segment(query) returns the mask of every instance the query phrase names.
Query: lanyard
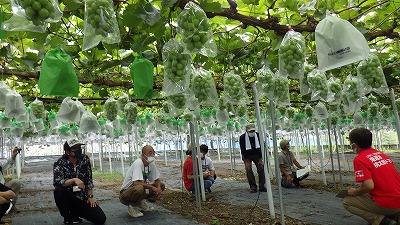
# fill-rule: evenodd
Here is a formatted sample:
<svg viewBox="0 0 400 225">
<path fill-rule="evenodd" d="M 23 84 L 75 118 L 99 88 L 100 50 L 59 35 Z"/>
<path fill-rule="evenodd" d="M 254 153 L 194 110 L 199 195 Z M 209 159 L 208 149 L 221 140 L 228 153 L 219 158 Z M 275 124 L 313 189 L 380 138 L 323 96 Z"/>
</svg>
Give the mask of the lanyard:
<svg viewBox="0 0 400 225">
<path fill-rule="evenodd" d="M 144 174 L 143 172 L 144 183 L 148 184 L 148 178 L 150 170 L 149 172 L 149 166 L 146 167 L 144 167 Z M 147 171 L 146 173 L 146 169 L 147 167 Z"/>
<path fill-rule="evenodd" d="M 293 162 L 290 152 L 287 153 L 287 154 L 284 152 L 283 152 L 286 158 L 290 165 L 291 170 L 293 166 Z"/>
</svg>

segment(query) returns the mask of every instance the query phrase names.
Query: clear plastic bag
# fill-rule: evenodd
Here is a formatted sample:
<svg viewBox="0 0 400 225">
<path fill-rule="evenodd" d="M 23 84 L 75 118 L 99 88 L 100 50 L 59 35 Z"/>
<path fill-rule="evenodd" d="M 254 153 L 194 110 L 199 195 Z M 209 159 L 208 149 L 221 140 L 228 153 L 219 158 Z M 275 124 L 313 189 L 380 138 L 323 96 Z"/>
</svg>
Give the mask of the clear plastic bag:
<svg viewBox="0 0 400 225">
<path fill-rule="evenodd" d="M 126 93 L 122 93 L 122 95 L 117 99 L 118 109 L 120 113 L 121 111 L 121 114 L 124 110 L 125 105 L 129 102 L 129 97 Z"/>
<path fill-rule="evenodd" d="M 6 105 L 6 96 L 11 90 L 11 88 L 3 82 L 1 80 L 0 85 L 0 107 L 5 107 Z"/>
<path fill-rule="evenodd" d="M 215 106 L 218 102 L 218 96 L 215 85 L 213 77 L 212 77 L 210 72 L 201 68 L 196 68 L 198 69 L 193 69 L 192 77 L 190 85 L 190 88 L 200 105 L 207 106 Z"/>
<path fill-rule="evenodd" d="M 326 76 L 324 72 L 317 69 L 312 70 L 308 75 L 308 80 L 310 88 L 312 93 L 311 95 L 311 99 L 312 101 L 321 100 L 326 102 L 328 100 L 328 96 L 329 90 Z"/>
<path fill-rule="evenodd" d="M 313 114 L 315 119 L 320 120 L 327 119 L 329 116 L 328 111 L 325 105 L 325 104 L 320 101 L 315 107 L 314 110 Z"/>
<path fill-rule="evenodd" d="M 12 8 L 13 16 L 8 20 L 3 23 L 3 29 L 9 31 L 26 31 L 37 32 L 44 33 L 48 23 L 55 23 L 59 21 L 62 17 L 62 13 L 57 0 L 11 0 L 11 4 Z"/>
<path fill-rule="evenodd" d="M 45 115 L 45 111 L 43 103 L 40 99 L 39 101 L 37 98 L 32 102 L 30 103 L 30 107 L 33 114 L 37 119 L 43 119 Z"/>
<path fill-rule="evenodd" d="M 329 91 L 328 100 L 329 104 L 334 105 L 340 104 L 341 100 L 342 90 L 342 86 L 339 78 L 336 78 L 331 76 L 328 80 L 328 85 Z"/>
<path fill-rule="evenodd" d="M 185 108 L 187 99 L 187 97 L 185 93 L 179 93 L 175 94 L 172 95 L 168 96 L 167 97 L 167 101 L 171 103 L 171 105 L 173 108 L 172 110 L 176 112 L 177 114 L 181 114 Z"/>
<path fill-rule="evenodd" d="M 26 112 L 25 106 L 21 95 L 18 93 L 14 91 L 9 91 L 6 96 L 6 100 L 5 115 L 10 118 L 15 117 L 23 116 Z"/>
<path fill-rule="evenodd" d="M 256 85 L 258 94 L 259 94 L 259 98 L 261 98 L 265 96 L 271 99 L 274 93 L 274 79 L 273 81 L 274 74 L 269 67 L 265 66 L 264 66 L 256 72 L 257 81 Z"/>
<path fill-rule="evenodd" d="M 184 54 L 184 47 L 183 43 L 176 39 L 171 39 L 163 46 L 162 54 L 164 70 L 163 95 L 167 96 L 181 92 L 187 89 L 189 85 L 190 80 L 191 66 L 191 54 Z"/>
<path fill-rule="evenodd" d="M 276 104 L 284 105 L 288 105 L 290 104 L 289 87 L 289 81 L 287 77 L 283 76 L 278 76 L 279 72 L 278 70 L 273 78 L 274 84 L 274 99 Z"/>
<path fill-rule="evenodd" d="M 224 95 L 227 100 L 230 101 L 235 104 L 242 102 L 247 104 L 249 102 L 247 92 L 246 92 L 242 78 L 237 74 L 236 74 L 231 71 L 232 72 L 225 73 L 223 78 L 224 90 Z"/>
<path fill-rule="evenodd" d="M 126 117 L 127 123 L 132 125 L 136 123 L 137 119 L 138 113 L 137 105 L 136 104 L 132 102 L 128 102 L 125 106 L 124 109 L 124 113 Z"/>
<path fill-rule="evenodd" d="M 120 42 L 120 33 L 112 0 L 85 0 L 85 6 L 84 29 L 84 37 L 82 46 L 82 50 L 85 51 L 94 47 L 98 45 L 100 41 L 104 42 L 108 44 L 112 44 Z"/>
<path fill-rule="evenodd" d="M 305 41 L 303 36 L 299 33 L 290 28 L 285 35 L 283 39 L 279 48 L 279 68 L 281 75 L 285 76 L 289 76 L 290 78 L 297 79 L 303 77 L 304 71 L 305 47 Z"/>
<path fill-rule="evenodd" d="M 357 67 L 357 74 L 365 83 L 366 84 L 364 88 L 364 94 L 368 94 L 371 90 L 377 93 L 384 94 L 389 92 L 388 86 L 385 78 L 379 58 L 375 55 L 371 53 L 368 56 L 368 58 L 360 62 Z"/>
<path fill-rule="evenodd" d="M 116 101 L 113 97 L 107 99 L 104 105 L 104 112 L 108 120 L 113 121 L 115 120 L 118 114 L 118 106 L 117 99 Z"/>
<path fill-rule="evenodd" d="M 351 75 L 348 75 L 345 80 L 343 84 L 342 93 L 342 101 L 343 111 L 349 115 L 360 110 L 361 106 L 361 102 L 362 92 L 361 83 L 358 78 Z"/>
<path fill-rule="evenodd" d="M 205 56 L 210 57 L 215 57 L 217 54 L 217 47 L 213 38 L 213 35 L 210 23 L 203 9 L 193 2 L 188 2 L 185 6 L 182 12 L 178 15 L 177 20 L 178 27 L 177 28 L 178 35 L 182 40 L 185 44 L 187 53 L 192 54 L 199 53 Z"/>
<path fill-rule="evenodd" d="M 300 94 L 303 96 L 308 94 L 309 92 L 310 94 L 310 89 L 308 81 L 308 75 L 314 68 L 315 70 L 315 65 L 309 64 L 306 62 L 305 61 L 304 68 L 304 72 L 303 76 L 299 79 L 299 84 Z"/>
</svg>

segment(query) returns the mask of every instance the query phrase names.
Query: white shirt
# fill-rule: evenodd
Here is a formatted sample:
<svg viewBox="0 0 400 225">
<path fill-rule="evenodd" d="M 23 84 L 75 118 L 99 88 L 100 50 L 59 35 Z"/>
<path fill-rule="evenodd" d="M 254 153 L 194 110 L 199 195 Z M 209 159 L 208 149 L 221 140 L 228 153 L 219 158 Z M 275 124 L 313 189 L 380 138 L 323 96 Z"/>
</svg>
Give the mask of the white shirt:
<svg viewBox="0 0 400 225">
<path fill-rule="evenodd" d="M 134 181 L 141 181 L 149 183 L 153 183 L 155 180 L 159 179 L 160 174 L 156 167 L 155 163 L 150 163 L 149 166 L 145 167 L 141 158 L 137 158 L 132 164 L 128 170 L 124 179 L 124 181 L 121 187 L 121 191 L 131 186 Z M 145 180 L 146 176 L 147 174 L 147 180 L 146 178 Z"/>
<path fill-rule="evenodd" d="M 5 184 L 4 174 L 3 173 L 10 168 L 11 168 L 11 167 L 15 162 L 15 158 L 14 161 L 11 157 L 6 161 L 4 160 L 0 161 L 0 165 L 2 168 L 2 172 L 0 174 L 0 182 L 1 184 Z"/>
<path fill-rule="evenodd" d="M 213 165 L 212 160 L 207 156 L 206 155 L 204 161 L 202 158 L 201 162 L 202 166 L 202 171 L 205 172 L 208 170 L 208 171 L 215 170 L 214 166 Z"/>
</svg>

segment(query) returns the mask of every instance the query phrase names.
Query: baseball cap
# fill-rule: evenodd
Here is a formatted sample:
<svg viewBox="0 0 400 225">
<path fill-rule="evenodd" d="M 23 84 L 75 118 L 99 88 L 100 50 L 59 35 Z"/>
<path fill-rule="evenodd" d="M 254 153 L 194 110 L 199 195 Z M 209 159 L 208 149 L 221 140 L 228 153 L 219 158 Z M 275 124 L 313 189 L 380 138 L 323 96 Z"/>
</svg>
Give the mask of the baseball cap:
<svg viewBox="0 0 400 225">
<path fill-rule="evenodd" d="M 286 148 L 284 147 L 290 143 L 290 139 L 288 140 L 284 139 L 280 141 L 280 147 L 281 149 Z"/>
<path fill-rule="evenodd" d="M 67 140 L 64 144 L 64 150 L 69 150 L 74 147 L 77 146 L 86 145 L 84 144 L 78 140 L 76 139 L 69 139 L 71 140 Z"/>
<path fill-rule="evenodd" d="M 249 131 L 247 132 L 251 131 L 255 131 L 256 129 L 255 128 L 255 124 L 253 123 L 249 123 L 251 124 L 247 124 L 246 127 L 246 131 Z"/>
</svg>

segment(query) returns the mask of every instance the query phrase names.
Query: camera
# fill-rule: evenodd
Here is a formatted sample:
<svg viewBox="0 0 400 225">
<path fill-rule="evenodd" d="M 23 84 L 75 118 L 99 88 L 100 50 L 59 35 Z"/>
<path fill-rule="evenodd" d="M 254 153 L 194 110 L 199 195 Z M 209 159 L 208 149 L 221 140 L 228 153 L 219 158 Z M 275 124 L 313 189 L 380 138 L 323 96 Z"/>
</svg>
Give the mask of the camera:
<svg viewBox="0 0 400 225">
<path fill-rule="evenodd" d="M 73 192 L 77 192 L 82 190 L 77 186 L 73 186 L 72 189 Z"/>
</svg>

